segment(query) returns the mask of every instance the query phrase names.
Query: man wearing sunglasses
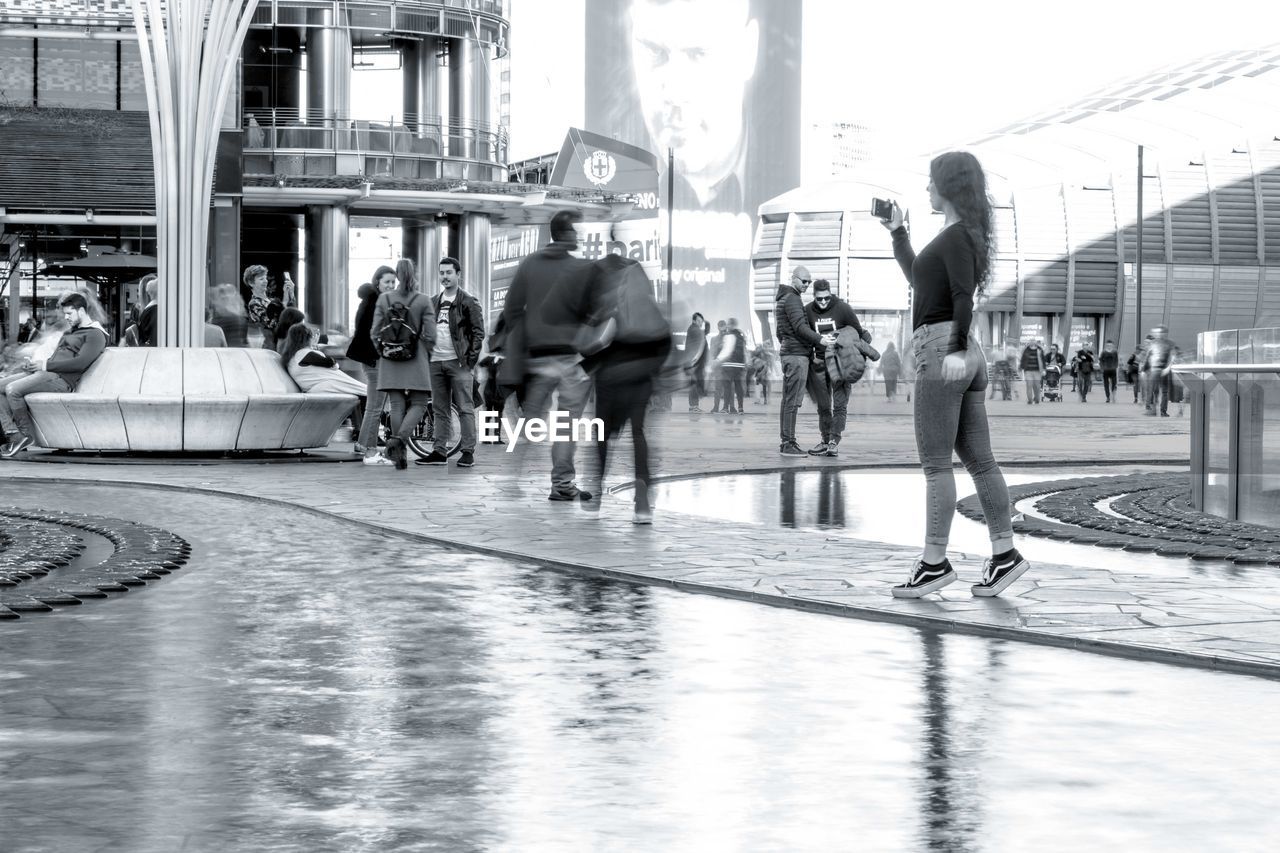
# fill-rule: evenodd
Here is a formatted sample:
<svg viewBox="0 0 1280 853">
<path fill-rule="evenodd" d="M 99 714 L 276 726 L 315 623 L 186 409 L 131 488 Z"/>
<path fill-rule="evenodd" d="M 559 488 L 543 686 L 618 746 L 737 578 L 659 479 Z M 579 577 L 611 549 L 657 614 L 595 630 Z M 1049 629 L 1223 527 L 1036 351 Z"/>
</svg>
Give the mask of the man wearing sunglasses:
<svg viewBox="0 0 1280 853">
<path fill-rule="evenodd" d="M 842 433 L 846 425 L 849 387 L 840 377 L 830 375 L 826 369 L 825 350 L 827 344 L 834 341 L 835 334 L 839 329 L 852 326 L 865 341 L 870 342 L 871 336 L 862 326 L 854 310 L 844 301 L 833 295 L 830 284 L 826 279 L 816 279 L 814 283 L 814 299 L 806 308 L 807 323 L 821 336 L 821 341 L 815 347 L 807 383 L 808 391 L 818 410 L 821 439 L 818 445 L 807 452 L 814 456 L 837 456 Z"/>
<path fill-rule="evenodd" d="M 776 332 L 783 371 L 783 394 L 780 417 L 780 454 L 790 456 L 806 456 L 795 438 L 795 427 L 798 411 L 803 399 L 813 350 L 823 339 L 808 322 L 801 294 L 809 287 L 813 279 L 806 267 L 798 266 L 793 271 L 789 282 L 778 287 L 775 309 Z"/>
</svg>

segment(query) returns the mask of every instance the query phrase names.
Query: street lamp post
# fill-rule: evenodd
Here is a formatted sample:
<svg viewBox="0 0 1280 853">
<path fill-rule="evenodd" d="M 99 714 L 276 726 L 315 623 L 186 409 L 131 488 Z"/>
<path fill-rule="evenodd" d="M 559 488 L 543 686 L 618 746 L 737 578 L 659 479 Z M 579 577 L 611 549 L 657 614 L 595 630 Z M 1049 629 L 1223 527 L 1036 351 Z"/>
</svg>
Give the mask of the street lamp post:
<svg viewBox="0 0 1280 853">
<path fill-rule="evenodd" d="M 1136 285 L 1136 325 L 1135 348 L 1140 347 L 1143 340 L 1142 307 L 1143 301 L 1143 291 L 1144 217 L 1144 145 L 1138 145 L 1137 209 L 1136 246 L 1137 255 L 1135 269 Z"/>
</svg>

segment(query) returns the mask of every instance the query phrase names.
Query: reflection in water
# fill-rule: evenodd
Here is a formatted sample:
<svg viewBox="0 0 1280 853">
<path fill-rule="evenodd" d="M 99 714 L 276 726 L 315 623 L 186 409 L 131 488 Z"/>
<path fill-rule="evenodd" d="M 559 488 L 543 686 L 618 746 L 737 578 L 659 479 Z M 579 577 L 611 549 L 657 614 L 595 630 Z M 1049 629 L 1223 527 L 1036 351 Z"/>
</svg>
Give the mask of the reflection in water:
<svg viewBox="0 0 1280 853">
<path fill-rule="evenodd" d="M 947 636 L 569 575 L 398 539 L 279 508 L 192 495 L 79 485 L 57 488 L 60 509 L 111 512 L 178 531 L 196 545 L 193 566 L 145 590 L 41 618 L 0 625 L 0 747 L 4 853 L 111 848 L 143 853 L 178 850 L 960 850 L 1156 849 L 1174 851 L 1266 849 L 1280 831 L 1280 793 L 1272 785 L 1280 731 L 1256 722 L 1280 700 L 1280 684 L 960 636 Z M 36 505 L 49 487 L 6 484 L 6 499 Z"/>
<path fill-rule="evenodd" d="M 844 476 L 839 470 L 824 470 L 817 472 L 784 471 L 779 473 L 779 487 L 777 504 L 780 525 L 786 527 L 802 527 L 812 525 L 820 529 L 842 528 L 846 526 L 846 510 L 844 498 Z M 813 506 L 807 492 L 809 481 L 816 474 L 817 479 L 816 490 L 816 516 L 810 521 L 809 507 Z M 805 488 L 802 501 L 797 500 L 797 473 L 805 475 Z"/>
<path fill-rule="evenodd" d="M 983 749 L 985 724 L 988 717 L 985 707 L 971 708 L 967 719 L 951 712 L 951 701 L 958 701 L 950 687 L 945 658 L 944 638 L 935 632 L 922 632 L 923 657 L 922 684 L 924 704 L 923 766 L 925 771 L 921 793 L 923 845 L 928 849 L 967 852 L 980 850 L 979 837 L 983 822 L 982 809 L 983 797 L 973 757 Z M 990 644 L 985 674 L 989 682 L 997 680 L 1001 670 L 1000 645 Z M 985 706 L 990 695 L 989 690 L 969 700 Z M 963 746 L 957 750 L 953 737 Z"/>
<path fill-rule="evenodd" d="M 899 470 L 832 469 L 715 476 L 657 484 L 655 493 L 666 511 L 750 524 L 777 525 L 790 528 L 838 531 L 838 535 L 917 548 L 922 537 L 925 479 L 916 468 Z M 1105 549 L 1093 546 L 1018 535 L 1014 541 L 1036 562 L 1100 567 L 1116 571 L 1183 577 L 1237 578 L 1264 579 L 1273 573 L 1269 566 L 1241 566 L 1225 561 L 1203 561 Z M 991 546 L 985 524 L 957 515 L 952 526 L 951 550 L 982 555 Z M 1005 471 L 1006 480 L 1013 485 L 1077 476 L 1097 476 L 1097 469 Z M 967 472 L 956 470 L 958 498 L 974 493 Z M 1108 473 L 1129 474 L 1152 470 L 1149 466 L 1120 466 Z M 1016 509 L 1034 517 L 1033 501 L 1019 501 Z"/>
</svg>

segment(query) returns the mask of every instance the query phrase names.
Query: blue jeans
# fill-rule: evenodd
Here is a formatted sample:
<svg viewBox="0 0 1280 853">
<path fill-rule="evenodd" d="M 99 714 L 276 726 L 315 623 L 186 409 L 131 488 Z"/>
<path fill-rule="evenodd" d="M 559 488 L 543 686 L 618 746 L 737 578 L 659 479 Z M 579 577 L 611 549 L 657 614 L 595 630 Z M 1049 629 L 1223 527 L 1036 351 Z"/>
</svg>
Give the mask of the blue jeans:
<svg viewBox="0 0 1280 853">
<path fill-rule="evenodd" d="M 11 437 L 17 432 L 29 438 L 34 438 L 34 430 L 29 411 L 25 402 L 25 397 L 30 394 L 46 392 L 63 393 L 73 390 L 57 373 L 45 371 L 38 371 L 30 373 L 18 373 L 0 380 L 0 431 Z"/>
<path fill-rule="evenodd" d="M 450 403 L 459 409 L 461 437 L 460 452 L 475 452 L 477 434 L 473 393 L 475 380 L 472 371 L 462 366 L 458 359 L 443 361 L 432 360 L 430 364 L 430 377 L 432 388 L 432 403 L 434 410 L 434 450 L 442 454 L 446 452 L 451 433 Z"/>
<path fill-rule="evenodd" d="M 992 453 L 984 397 L 987 381 L 985 357 L 973 342 L 965 353 L 966 372 L 959 381 L 943 381 L 940 367 L 947 352 L 952 330 L 950 321 L 920 326 L 914 332 L 912 342 L 916 365 L 916 394 L 914 398 L 914 417 L 917 448 L 927 482 L 925 543 L 946 546 L 957 501 L 953 467 L 953 451 L 958 455 L 974 481 L 992 541 L 1012 536 L 1011 511 L 1007 486 Z"/>
<path fill-rule="evenodd" d="M 810 358 L 804 355 L 781 355 L 783 374 L 783 393 L 780 412 L 780 441 L 782 445 L 796 444 L 795 428 L 798 411 L 803 401 L 808 378 Z"/>
<path fill-rule="evenodd" d="M 523 411 L 525 418 L 547 421 L 552 410 L 552 396 L 556 396 L 556 411 L 565 411 L 570 419 L 581 419 L 593 386 L 592 382 L 581 366 L 579 357 L 575 355 L 531 356 L 526 363 L 525 392 Z M 558 441 L 551 444 L 550 453 L 552 461 L 551 481 L 554 491 L 568 491 L 576 486 L 575 441 Z M 517 447 L 518 458 L 517 471 L 522 469 L 527 441 L 521 439 Z"/>
<path fill-rule="evenodd" d="M 357 443 L 364 447 L 367 455 L 374 455 L 377 451 L 378 426 L 387 398 L 387 392 L 377 390 L 378 366 L 376 362 L 373 366 L 364 366 L 367 387 L 366 404 L 364 414 L 357 439 Z"/>
</svg>

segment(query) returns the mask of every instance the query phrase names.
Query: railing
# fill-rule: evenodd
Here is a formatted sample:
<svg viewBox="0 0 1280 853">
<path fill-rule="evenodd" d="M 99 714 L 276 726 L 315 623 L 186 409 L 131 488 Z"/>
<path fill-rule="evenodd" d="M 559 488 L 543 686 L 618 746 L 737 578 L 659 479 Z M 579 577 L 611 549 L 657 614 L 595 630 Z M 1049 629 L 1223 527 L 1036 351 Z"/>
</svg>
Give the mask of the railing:
<svg viewBox="0 0 1280 853">
<path fill-rule="evenodd" d="M 504 53 L 509 39 L 504 0 L 354 0 L 261 0 L 253 20 L 254 27 L 298 27 L 331 26 L 333 21 L 350 30 L 381 35 L 385 33 L 475 39 Z M 132 9 L 129 0 L 3 0 L 0 4 L 0 22 L 60 27 L 76 26 L 133 27 Z"/>
<path fill-rule="evenodd" d="M 505 128 L 484 122 L 443 121 L 437 116 L 422 118 L 412 115 L 382 121 L 326 116 L 316 112 L 278 109 L 248 110 L 242 124 L 247 173 L 262 172 L 263 156 L 270 152 L 269 175 L 299 170 L 279 167 L 283 156 L 286 167 L 300 156 L 303 173 L 326 174 L 324 165 L 308 167 L 305 158 L 312 154 L 312 164 L 333 162 L 334 174 L 349 174 L 354 170 L 341 170 L 341 155 L 357 158 L 354 171 L 372 176 L 411 178 L 441 178 L 440 168 L 423 169 L 419 161 L 436 164 L 448 161 L 467 161 L 505 169 L 509 140 Z M 316 154 L 327 155 L 318 161 Z"/>
</svg>

